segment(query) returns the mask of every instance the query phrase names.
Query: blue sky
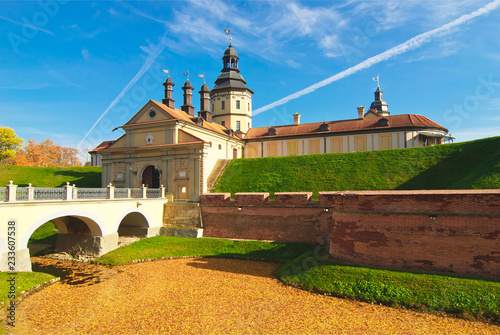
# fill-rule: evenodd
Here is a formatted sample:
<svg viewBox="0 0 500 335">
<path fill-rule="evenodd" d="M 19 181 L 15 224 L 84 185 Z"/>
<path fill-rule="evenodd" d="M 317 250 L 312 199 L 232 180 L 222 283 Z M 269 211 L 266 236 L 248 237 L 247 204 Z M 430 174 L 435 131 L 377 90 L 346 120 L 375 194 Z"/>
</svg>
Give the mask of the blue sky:
<svg viewBox="0 0 500 335">
<path fill-rule="evenodd" d="M 197 74 L 204 74 L 211 89 L 222 66 L 221 57 L 229 41 L 223 28 L 231 28 L 233 44 L 240 56 L 239 67 L 248 87 L 254 91 L 253 106 L 258 112 L 253 121 L 254 127 L 293 123 L 292 113 L 300 112 L 303 123 L 356 118 L 359 104 L 368 107 L 373 100 L 376 83 L 371 79 L 379 74 L 381 86 L 391 114 L 421 114 L 448 128 L 457 141 L 462 141 L 500 135 L 500 0 L 441 0 L 293 1 L 113 1 L 48 1 L 0 1 L 0 126 L 12 127 L 22 138 L 51 139 L 59 145 L 90 149 L 104 140 L 115 139 L 124 132 L 111 130 L 127 122 L 149 99 L 161 101 L 163 94 L 164 69 L 168 69 L 175 84 L 174 97 L 178 108 L 182 103 L 183 72 L 189 71 L 191 81 L 197 92 L 204 81 Z M 273 103 L 311 86 L 309 90 L 286 99 L 286 103 L 270 108 Z M 199 98 L 195 94 L 195 109 L 199 109 Z"/>
</svg>

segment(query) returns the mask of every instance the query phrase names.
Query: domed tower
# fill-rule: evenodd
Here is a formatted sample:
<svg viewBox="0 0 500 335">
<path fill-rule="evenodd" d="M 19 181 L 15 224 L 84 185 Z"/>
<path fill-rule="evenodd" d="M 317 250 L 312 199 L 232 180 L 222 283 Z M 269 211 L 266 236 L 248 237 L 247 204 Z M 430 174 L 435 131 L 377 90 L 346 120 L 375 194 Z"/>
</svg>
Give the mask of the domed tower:
<svg viewBox="0 0 500 335">
<path fill-rule="evenodd" d="M 378 84 L 377 90 L 374 92 L 375 96 L 375 101 L 371 103 L 370 109 L 373 110 L 377 110 L 377 113 L 382 116 L 387 116 L 391 113 L 388 110 L 388 106 L 386 101 L 383 100 L 383 91 L 381 91 L 380 87 Z"/>
<path fill-rule="evenodd" d="M 210 93 L 211 108 L 213 121 L 223 125 L 228 129 L 232 129 L 236 132 L 246 133 L 252 127 L 252 96 L 254 92 L 246 87 L 246 82 L 239 72 L 238 65 L 239 58 L 237 52 L 230 43 L 228 48 L 226 49 L 222 58 L 223 62 L 223 69 L 215 82 L 215 86 Z"/>
</svg>

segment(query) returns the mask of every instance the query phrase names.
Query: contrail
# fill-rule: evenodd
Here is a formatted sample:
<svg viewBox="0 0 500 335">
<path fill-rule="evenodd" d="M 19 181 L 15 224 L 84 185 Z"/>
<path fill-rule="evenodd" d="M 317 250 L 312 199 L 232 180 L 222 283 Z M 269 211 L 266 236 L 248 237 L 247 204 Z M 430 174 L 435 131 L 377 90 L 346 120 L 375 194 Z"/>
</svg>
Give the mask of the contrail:
<svg viewBox="0 0 500 335">
<path fill-rule="evenodd" d="M 277 101 L 257 109 L 253 113 L 254 116 L 258 114 L 283 104 L 312 92 L 322 87 L 344 78 L 378 63 L 417 48 L 429 42 L 433 36 L 445 33 L 451 29 L 467 22 L 477 17 L 488 13 L 500 7 L 500 0 L 496 0 L 489 3 L 483 7 L 469 14 L 464 15 L 440 27 L 418 35 L 382 53 L 367 59 L 360 63 L 330 77 L 297 92 L 283 98 Z"/>
<path fill-rule="evenodd" d="M 161 53 L 167 45 L 167 39 L 162 38 L 160 42 L 147 57 L 145 62 L 141 68 L 138 72 L 119 94 L 111 103 L 107 108 L 101 115 L 94 124 L 77 146 L 79 149 L 84 141 L 97 125 L 100 121 L 109 111 L 114 105 L 120 101 L 120 100 L 128 91 L 142 76 L 149 68 L 155 60 Z"/>
</svg>

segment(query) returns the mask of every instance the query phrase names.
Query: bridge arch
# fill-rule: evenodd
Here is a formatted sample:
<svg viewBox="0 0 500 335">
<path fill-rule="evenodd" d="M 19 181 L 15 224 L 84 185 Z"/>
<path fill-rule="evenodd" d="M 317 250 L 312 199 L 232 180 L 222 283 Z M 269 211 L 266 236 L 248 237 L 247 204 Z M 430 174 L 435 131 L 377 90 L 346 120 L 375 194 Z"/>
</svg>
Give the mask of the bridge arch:
<svg viewBox="0 0 500 335">
<path fill-rule="evenodd" d="M 151 228 L 151 220 L 148 214 L 144 210 L 137 208 L 138 209 L 129 209 L 123 212 L 119 215 L 114 227 L 114 232 L 117 232 L 119 236 L 133 236 L 146 237 L 148 234 L 148 229 Z"/>
<path fill-rule="evenodd" d="M 49 221 L 53 221 L 59 231 L 60 234 L 71 234 L 72 232 L 68 230 L 68 226 L 63 218 L 74 218 L 86 224 L 89 230 L 91 236 L 106 236 L 105 227 L 101 219 L 94 214 L 90 212 L 72 209 L 63 210 L 51 213 L 40 218 L 30 225 L 23 237 L 19 246 L 21 248 L 27 248 L 29 239 L 36 229 L 37 229 L 45 223 Z"/>
</svg>

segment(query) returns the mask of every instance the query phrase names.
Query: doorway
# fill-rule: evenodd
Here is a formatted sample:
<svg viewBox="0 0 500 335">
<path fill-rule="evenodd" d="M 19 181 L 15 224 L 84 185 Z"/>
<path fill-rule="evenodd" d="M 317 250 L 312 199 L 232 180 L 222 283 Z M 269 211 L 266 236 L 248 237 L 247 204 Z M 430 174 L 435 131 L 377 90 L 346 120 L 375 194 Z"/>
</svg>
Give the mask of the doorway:
<svg viewBox="0 0 500 335">
<path fill-rule="evenodd" d="M 142 180 L 142 184 L 149 188 L 159 188 L 160 184 L 160 173 L 159 169 L 155 168 L 154 166 L 150 165 L 143 171 Z"/>
</svg>

